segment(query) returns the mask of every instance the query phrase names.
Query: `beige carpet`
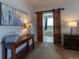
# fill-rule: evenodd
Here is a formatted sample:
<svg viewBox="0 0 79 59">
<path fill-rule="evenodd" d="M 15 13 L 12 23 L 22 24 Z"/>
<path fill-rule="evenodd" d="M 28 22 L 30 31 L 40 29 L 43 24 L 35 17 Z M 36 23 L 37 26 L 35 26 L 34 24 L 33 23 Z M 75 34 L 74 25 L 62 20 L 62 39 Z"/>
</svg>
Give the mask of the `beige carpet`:
<svg viewBox="0 0 79 59">
<path fill-rule="evenodd" d="M 31 51 L 25 59 L 79 59 L 79 51 L 66 50 L 60 46 L 55 45 L 51 43 L 40 43 L 42 44 L 38 45 L 38 47 L 37 47 L 32 51 Z"/>
</svg>

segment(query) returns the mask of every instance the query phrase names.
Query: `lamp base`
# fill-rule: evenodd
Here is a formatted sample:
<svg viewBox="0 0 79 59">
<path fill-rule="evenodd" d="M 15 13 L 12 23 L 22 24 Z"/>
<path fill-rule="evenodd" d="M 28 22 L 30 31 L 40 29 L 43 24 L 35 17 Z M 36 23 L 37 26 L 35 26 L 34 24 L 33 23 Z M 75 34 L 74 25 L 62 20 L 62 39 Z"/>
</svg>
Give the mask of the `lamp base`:
<svg viewBox="0 0 79 59">
<path fill-rule="evenodd" d="M 73 35 L 72 31 L 74 30 L 71 28 L 71 33 L 69 34 Z"/>
</svg>

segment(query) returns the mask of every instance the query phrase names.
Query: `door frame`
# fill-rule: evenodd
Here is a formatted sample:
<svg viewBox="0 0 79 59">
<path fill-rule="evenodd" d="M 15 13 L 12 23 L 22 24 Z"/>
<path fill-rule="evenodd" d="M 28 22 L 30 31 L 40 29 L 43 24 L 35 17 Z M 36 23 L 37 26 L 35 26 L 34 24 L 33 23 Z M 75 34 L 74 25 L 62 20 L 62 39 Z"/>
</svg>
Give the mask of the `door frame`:
<svg viewBox="0 0 79 59">
<path fill-rule="evenodd" d="M 43 27 L 42 27 L 43 25 L 42 24 L 44 23 L 42 21 L 43 21 L 43 19 L 41 19 L 41 21 L 42 22 L 41 25 L 42 25 L 41 27 L 42 31 L 41 32 L 42 35 L 41 35 L 41 39 L 39 40 L 38 30 L 37 30 L 37 40 L 38 42 L 43 42 Z M 41 13 L 42 17 L 44 12 L 52 12 L 53 13 L 54 9 L 53 10 L 47 10 L 47 11 L 38 11 L 34 13 L 38 15 L 39 13 Z M 64 10 L 64 8 L 56 8 L 60 10 Z M 38 22 L 38 17 L 37 17 L 37 22 Z M 37 29 L 38 29 L 38 26 L 37 26 Z M 55 38 L 55 36 L 54 37 Z M 55 39 L 54 40 L 55 41 Z M 54 20 L 53 21 L 54 21 Z M 60 20 L 61 21 L 61 20 Z M 37 25 L 38 25 L 38 24 Z M 61 24 L 60 24 L 61 25 Z M 55 25 L 54 25 L 55 26 Z M 61 35 L 60 36 L 61 36 Z M 54 42 L 55 43 L 55 42 Z M 60 43 L 61 44 L 61 43 Z"/>
<path fill-rule="evenodd" d="M 43 15 L 47 13 L 52 13 L 52 16 L 48 16 L 44 19 L 43 20 L 44 16 L 42 18 L 42 25 L 42 29 L 46 29 L 45 30 L 47 29 L 47 23 L 48 19 L 46 18 L 50 17 L 53 18 L 53 13 L 51 12 L 43 12 Z M 54 37 L 54 33 L 50 34 Z M 53 25 L 55 24 L 53 23 L 54 21 L 52 18 L 53 22 L 52 21 Z M 43 24 L 44 23 L 45 26 L 46 24 L 46 27 L 43 26 Z M 54 28 L 53 26 L 52 31 L 53 33 L 53 28 Z M 45 22 L 43 22 L 43 21 L 46 20 Z M 53 42 L 53 37 L 52 40 Z M 44 32 L 42 33 L 44 34 Z M 42 36 L 44 37 L 44 35 Z"/>
</svg>

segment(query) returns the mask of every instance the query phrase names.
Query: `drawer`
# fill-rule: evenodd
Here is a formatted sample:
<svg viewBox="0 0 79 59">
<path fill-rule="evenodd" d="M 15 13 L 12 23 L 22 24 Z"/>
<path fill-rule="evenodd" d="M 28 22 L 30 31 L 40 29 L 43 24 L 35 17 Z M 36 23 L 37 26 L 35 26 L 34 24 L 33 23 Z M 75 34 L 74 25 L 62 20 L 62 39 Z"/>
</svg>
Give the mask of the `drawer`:
<svg viewBox="0 0 79 59">
<path fill-rule="evenodd" d="M 78 36 L 74 35 L 64 35 L 64 46 L 65 48 L 74 49 L 78 49 L 79 51 L 79 36 L 77 35 Z"/>
</svg>

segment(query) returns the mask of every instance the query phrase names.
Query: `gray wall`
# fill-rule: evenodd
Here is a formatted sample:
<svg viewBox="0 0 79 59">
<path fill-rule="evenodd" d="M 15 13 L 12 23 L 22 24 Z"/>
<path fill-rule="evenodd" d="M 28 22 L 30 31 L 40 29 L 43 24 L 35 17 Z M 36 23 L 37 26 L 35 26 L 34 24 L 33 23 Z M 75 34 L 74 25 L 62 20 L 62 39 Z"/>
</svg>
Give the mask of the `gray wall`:
<svg viewBox="0 0 79 59">
<path fill-rule="evenodd" d="M 61 26 L 62 34 L 65 33 L 70 33 L 70 28 L 66 27 L 65 25 L 65 21 L 68 20 L 74 20 L 78 22 L 78 24 L 77 28 L 73 28 L 73 33 L 78 34 L 79 34 L 79 6 L 78 8 L 79 4 L 79 0 L 58 0 L 60 1 L 56 0 L 58 1 L 54 0 L 50 0 L 51 2 L 50 3 L 48 2 L 43 1 L 42 3 L 42 1 L 36 6 L 36 11 L 39 10 L 37 11 L 41 10 L 45 11 L 43 10 L 50 10 L 54 8 L 64 8 L 66 9 L 62 11 L 61 14 Z M 38 6 L 39 4 L 39 7 L 37 7 Z M 63 35 L 62 38 L 63 39 Z M 45 4 L 45 5 L 44 6 L 44 4 Z M 63 41 L 64 40 L 62 40 L 62 41 Z"/>
<path fill-rule="evenodd" d="M 34 9 L 29 5 L 27 0 L 15 0 L 17 1 L 13 0 L 0 0 L 0 2 L 4 3 L 16 9 L 28 14 L 31 18 L 32 23 L 33 25 L 32 26 L 32 33 L 34 33 L 34 25 L 33 27 L 34 24 L 34 20 L 33 22 L 34 19 L 33 14 L 34 16 L 34 11 L 33 13 Z M 2 37 L 6 35 L 13 34 L 19 31 L 19 33 L 22 29 L 22 27 L 18 26 L 0 26 L 0 43 L 2 38 Z M 13 31 L 13 29 L 14 29 L 14 30 Z"/>
<path fill-rule="evenodd" d="M 12 7 L 21 11 L 28 14 L 31 18 L 32 26 L 31 32 L 34 34 L 35 33 L 34 29 L 35 30 L 34 26 L 35 28 L 34 24 L 35 26 L 34 17 L 34 9 L 28 4 L 28 0 L 0 0 L 0 2 L 4 3 L 11 6 Z M 0 26 L 0 43 L 2 39 L 2 38 L 7 35 L 14 34 L 18 32 L 21 32 L 22 28 L 21 26 Z M 2 54 L 1 47 L 1 43 L 0 46 L 0 59 L 2 59 L 1 56 L 2 58 L 1 52 Z M 22 49 L 23 46 L 21 46 L 21 47 L 17 49 L 17 53 L 20 49 Z M 10 57 L 11 53 L 10 55 L 10 51 L 8 52 L 9 56 L 7 57 Z"/>
<path fill-rule="evenodd" d="M 79 6 L 79 0 L 58 0 L 60 1 L 56 0 L 58 1 L 54 0 L 51 0 L 50 4 L 47 3 L 49 2 L 42 2 L 42 1 L 38 4 L 42 4 L 38 6 L 40 7 L 35 8 L 38 9 L 35 11 L 40 10 L 49 10 L 55 8 L 64 8 L 66 9 L 62 11 L 62 17 L 61 15 L 62 22 L 61 20 L 62 28 L 62 34 L 64 32 L 65 33 L 69 33 L 70 31 L 71 30 L 64 25 L 65 20 L 71 20 L 71 19 L 79 21 L 79 9 L 78 4 Z M 76 31 L 76 29 L 74 29 L 74 33 L 77 32 L 75 33 L 79 33 L 79 28 L 78 26 Z M 44 5 L 45 4 L 47 5 Z M 43 5 L 43 6 L 42 7 L 42 5 Z"/>
</svg>

